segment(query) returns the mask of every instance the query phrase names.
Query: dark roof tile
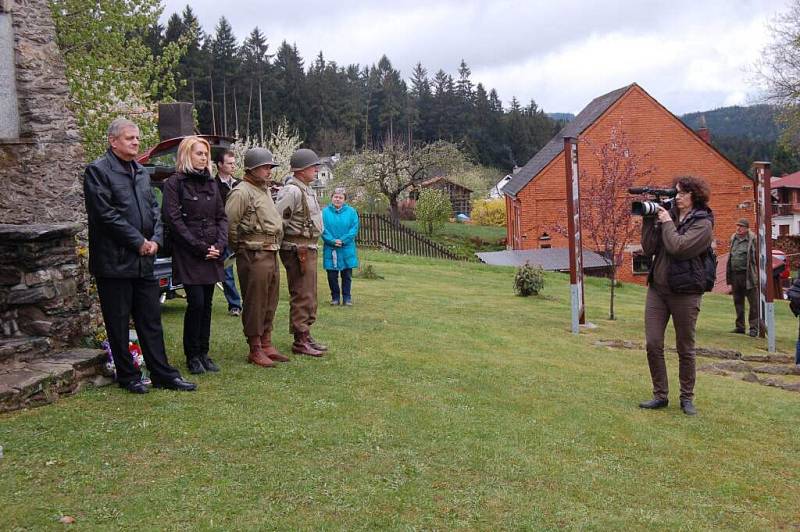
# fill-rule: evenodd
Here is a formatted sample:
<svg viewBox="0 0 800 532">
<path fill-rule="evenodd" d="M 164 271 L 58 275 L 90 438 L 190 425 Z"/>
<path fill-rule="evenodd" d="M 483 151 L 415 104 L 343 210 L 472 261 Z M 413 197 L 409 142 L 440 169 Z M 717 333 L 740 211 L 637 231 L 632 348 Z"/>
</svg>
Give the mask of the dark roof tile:
<svg viewBox="0 0 800 532">
<path fill-rule="evenodd" d="M 509 195 L 514 196 L 521 190 L 556 157 L 563 151 L 563 137 L 577 137 L 604 113 L 624 94 L 635 84 L 631 84 L 598 97 L 593 100 L 570 122 L 564 126 L 558 134 L 554 137 L 515 174 L 510 182 L 503 187 L 502 192 Z"/>
</svg>

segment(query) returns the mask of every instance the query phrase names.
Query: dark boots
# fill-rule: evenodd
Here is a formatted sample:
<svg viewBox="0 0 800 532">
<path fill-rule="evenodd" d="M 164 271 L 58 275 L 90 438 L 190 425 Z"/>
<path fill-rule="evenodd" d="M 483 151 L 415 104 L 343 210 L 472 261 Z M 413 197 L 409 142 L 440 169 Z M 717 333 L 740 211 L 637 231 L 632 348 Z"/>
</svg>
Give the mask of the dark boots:
<svg viewBox="0 0 800 532">
<path fill-rule="evenodd" d="M 322 352 L 327 352 L 329 348 L 325 345 L 318 342 L 311 336 L 309 331 L 308 336 L 309 344 L 315 349 Z"/>
<path fill-rule="evenodd" d="M 274 361 L 279 362 L 288 362 L 290 359 L 279 352 L 275 346 L 271 342 L 271 332 L 266 332 L 260 337 L 261 348 L 268 358 Z"/>
<path fill-rule="evenodd" d="M 248 342 L 250 349 L 248 356 L 248 362 L 263 367 L 274 367 L 276 364 L 265 352 L 262 348 L 261 343 L 261 338 L 257 336 L 248 337 Z"/>
<path fill-rule="evenodd" d="M 305 332 L 306 333 L 295 333 L 294 338 L 294 342 L 292 346 L 292 353 L 301 354 L 317 357 L 322 357 L 324 354 L 323 350 L 318 349 L 313 343 L 309 333 Z M 325 347 L 324 345 L 319 347 Z"/>
</svg>

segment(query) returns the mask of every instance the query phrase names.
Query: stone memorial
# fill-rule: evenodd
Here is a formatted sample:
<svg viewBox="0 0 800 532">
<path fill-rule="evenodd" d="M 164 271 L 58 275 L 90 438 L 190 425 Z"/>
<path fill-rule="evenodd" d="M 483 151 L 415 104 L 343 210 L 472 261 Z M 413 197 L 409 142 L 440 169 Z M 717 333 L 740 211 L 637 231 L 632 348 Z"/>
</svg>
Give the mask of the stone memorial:
<svg viewBox="0 0 800 532">
<path fill-rule="evenodd" d="M 75 392 L 88 380 L 100 379 L 105 356 L 103 351 L 76 347 L 94 332 L 100 322 L 86 266 L 86 248 L 80 236 L 85 233 L 86 216 L 83 205 L 81 176 L 85 162 L 76 121 L 68 107 L 69 91 L 47 0 L 0 0 L 0 181 L 4 184 L 0 198 L 0 411 L 49 402 L 62 394 Z"/>
<path fill-rule="evenodd" d="M 19 137 L 19 118 L 17 106 L 17 99 L 15 70 L 15 55 L 10 13 L 0 11 L 0 139 L 13 139 Z"/>
</svg>

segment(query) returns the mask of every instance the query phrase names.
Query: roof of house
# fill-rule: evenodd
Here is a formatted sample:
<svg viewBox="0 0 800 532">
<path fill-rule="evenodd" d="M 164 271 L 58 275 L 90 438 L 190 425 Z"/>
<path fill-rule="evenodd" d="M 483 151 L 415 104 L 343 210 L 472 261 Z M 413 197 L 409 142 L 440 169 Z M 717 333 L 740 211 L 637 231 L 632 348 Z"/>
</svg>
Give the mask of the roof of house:
<svg viewBox="0 0 800 532">
<path fill-rule="evenodd" d="M 454 182 L 444 176 L 436 176 L 422 181 L 417 184 L 418 187 L 426 187 L 434 184 L 438 182 L 443 181 L 447 182 L 463 189 L 469 192 L 472 192 L 472 190 L 464 186 Z"/>
<path fill-rule="evenodd" d="M 800 188 L 800 171 L 777 178 L 773 178 L 771 181 L 771 189 L 784 188 Z"/>
<path fill-rule="evenodd" d="M 634 83 L 620 88 L 598 97 L 593 100 L 547 144 L 523 166 L 510 182 L 503 188 L 502 192 L 513 197 L 520 191 L 555 158 L 563 151 L 564 137 L 577 137 L 598 119 L 626 93 L 635 86 L 647 94 L 638 84 Z M 706 146 L 715 152 L 732 167 L 736 168 L 734 164 L 712 144 L 705 142 Z M 653 99 L 655 103 L 672 116 L 688 130 L 697 136 L 697 132 L 691 129 L 677 117 L 657 101 Z M 742 175 L 746 176 L 742 171 Z"/>
<path fill-rule="evenodd" d="M 489 265 L 508 266 L 522 266 L 527 263 L 540 266 L 547 271 L 568 271 L 570 267 L 569 260 L 569 248 L 545 248 L 541 249 L 521 250 L 508 250 L 493 252 L 475 253 L 481 261 Z M 607 268 L 608 264 L 602 256 L 592 250 L 583 249 L 583 264 L 585 269 L 602 268 Z"/>
<path fill-rule="evenodd" d="M 564 150 L 564 137 L 577 137 L 587 128 L 591 125 L 617 101 L 624 94 L 636 84 L 631 84 L 598 97 L 593 100 L 571 121 L 567 124 L 537 153 L 514 175 L 511 181 L 504 186 L 502 191 L 506 194 L 514 196 L 521 190 L 556 157 Z"/>
</svg>

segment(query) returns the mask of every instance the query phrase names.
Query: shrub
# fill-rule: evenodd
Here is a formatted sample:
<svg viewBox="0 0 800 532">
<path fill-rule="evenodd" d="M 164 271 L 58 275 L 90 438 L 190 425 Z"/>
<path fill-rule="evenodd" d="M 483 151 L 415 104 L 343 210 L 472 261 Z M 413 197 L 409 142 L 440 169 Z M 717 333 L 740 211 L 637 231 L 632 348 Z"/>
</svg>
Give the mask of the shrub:
<svg viewBox="0 0 800 532">
<path fill-rule="evenodd" d="M 410 199 L 399 201 L 398 206 L 398 212 L 400 220 L 416 220 L 416 200 Z"/>
<path fill-rule="evenodd" d="M 473 222 L 479 225 L 483 225 L 504 227 L 506 224 L 506 218 L 505 201 L 501 198 L 495 199 L 484 199 L 474 200 L 472 204 L 472 212 L 471 217 Z"/>
<path fill-rule="evenodd" d="M 452 212 L 452 207 L 449 196 L 446 192 L 440 190 L 430 189 L 424 189 L 420 191 L 416 206 L 416 219 L 423 227 L 425 232 L 430 236 L 447 222 Z"/>
<path fill-rule="evenodd" d="M 363 262 L 359 268 L 353 276 L 357 278 L 366 279 L 383 279 L 384 277 L 378 274 L 374 268 L 372 264 L 368 264 Z"/>
<path fill-rule="evenodd" d="M 532 295 L 537 295 L 544 289 L 544 270 L 539 266 L 532 266 L 526 262 L 526 264 L 517 270 L 514 280 L 514 289 L 516 294 L 525 297 Z"/>
</svg>

